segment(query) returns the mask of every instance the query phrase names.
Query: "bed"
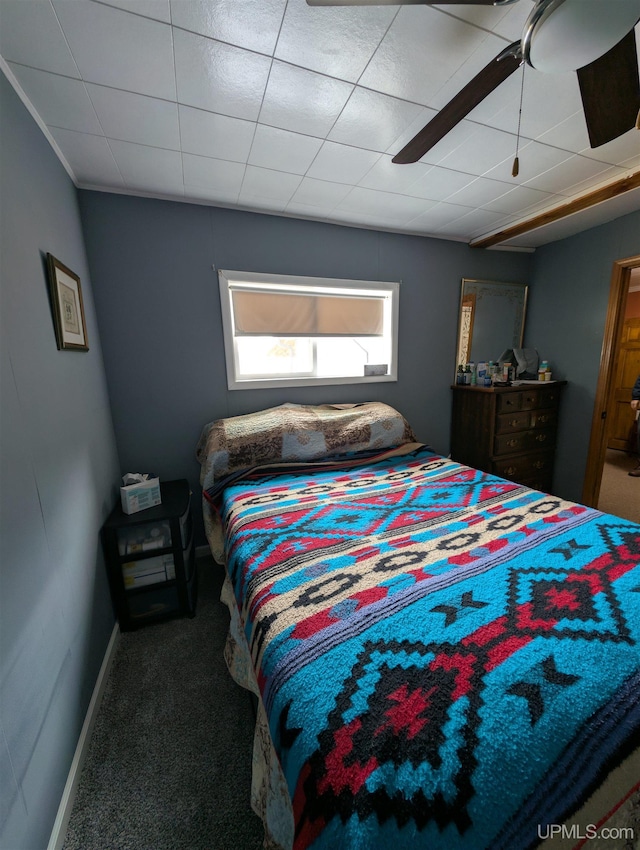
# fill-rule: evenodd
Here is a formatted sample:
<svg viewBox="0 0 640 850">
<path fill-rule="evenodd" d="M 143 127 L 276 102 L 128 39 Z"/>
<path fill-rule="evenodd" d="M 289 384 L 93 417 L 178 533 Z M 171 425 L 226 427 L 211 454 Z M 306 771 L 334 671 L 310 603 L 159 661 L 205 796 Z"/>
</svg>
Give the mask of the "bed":
<svg viewBox="0 0 640 850">
<path fill-rule="evenodd" d="M 364 850 L 508 850 L 596 846 L 608 827 L 621 841 L 601 845 L 622 848 L 637 837 L 640 803 L 640 526 L 456 463 L 418 442 L 403 416 L 385 404 L 283 406 L 217 421 L 204 428 L 198 447 L 207 535 L 214 557 L 227 568 L 222 596 L 232 615 L 225 656 L 235 681 L 257 694 L 257 714 L 253 758 L 252 805 L 265 822 L 265 847 Z"/>
</svg>

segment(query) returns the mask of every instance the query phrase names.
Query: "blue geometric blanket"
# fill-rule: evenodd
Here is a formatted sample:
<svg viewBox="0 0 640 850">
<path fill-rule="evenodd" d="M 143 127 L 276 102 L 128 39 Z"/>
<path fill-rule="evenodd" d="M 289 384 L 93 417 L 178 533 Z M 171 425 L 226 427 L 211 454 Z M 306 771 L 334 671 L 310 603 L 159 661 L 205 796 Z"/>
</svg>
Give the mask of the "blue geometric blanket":
<svg viewBox="0 0 640 850">
<path fill-rule="evenodd" d="M 274 741 L 293 805 L 296 835 L 293 847 L 414 850 L 525 850 L 536 845 L 548 824 L 561 824 L 640 742 L 640 526 L 454 463 L 423 448 L 402 457 L 342 470 L 270 474 L 267 467 L 261 480 L 235 483 L 223 491 L 221 511 L 226 532 L 226 561 Z"/>
</svg>

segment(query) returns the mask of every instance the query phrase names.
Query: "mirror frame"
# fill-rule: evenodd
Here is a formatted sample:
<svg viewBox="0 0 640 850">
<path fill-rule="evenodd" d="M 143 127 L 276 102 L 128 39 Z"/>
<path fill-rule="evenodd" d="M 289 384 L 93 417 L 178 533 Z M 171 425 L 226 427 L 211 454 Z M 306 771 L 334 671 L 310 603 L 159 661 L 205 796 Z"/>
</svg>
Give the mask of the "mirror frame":
<svg viewBox="0 0 640 850">
<path fill-rule="evenodd" d="M 469 356 L 472 348 L 476 297 L 478 289 L 489 290 L 495 290 L 492 294 L 515 300 L 518 313 L 514 315 L 513 336 L 501 348 L 501 352 L 510 347 L 522 347 L 528 296 L 528 285 L 520 283 L 468 278 L 462 278 L 458 317 L 456 348 L 455 375 L 460 363 L 466 364 L 469 360 Z M 466 321 L 467 326 L 466 333 L 468 339 L 466 351 L 466 359 L 460 360 L 461 348 L 465 331 L 462 323 Z M 465 285 L 474 284 L 476 291 L 465 291 Z M 470 296 L 465 302 L 465 296 Z"/>
</svg>

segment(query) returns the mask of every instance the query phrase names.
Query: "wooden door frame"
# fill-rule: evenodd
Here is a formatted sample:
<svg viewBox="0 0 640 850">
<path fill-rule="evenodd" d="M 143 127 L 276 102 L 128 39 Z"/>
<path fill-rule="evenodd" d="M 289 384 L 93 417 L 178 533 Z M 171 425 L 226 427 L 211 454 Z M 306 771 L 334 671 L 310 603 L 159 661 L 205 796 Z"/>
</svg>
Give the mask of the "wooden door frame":
<svg viewBox="0 0 640 850">
<path fill-rule="evenodd" d="M 607 413 L 611 406 L 614 388 L 613 384 L 624 320 L 625 308 L 631 273 L 632 269 L 640 267 L 640 254 L 614 262 L 612 272 L 608 307 L 605 325 L 600 364 L 600 368 L 593 411 L 591 433 L 582 496 L 582 503 L 597 508 L 606 450 L 607 424 Z"/>
</svg>

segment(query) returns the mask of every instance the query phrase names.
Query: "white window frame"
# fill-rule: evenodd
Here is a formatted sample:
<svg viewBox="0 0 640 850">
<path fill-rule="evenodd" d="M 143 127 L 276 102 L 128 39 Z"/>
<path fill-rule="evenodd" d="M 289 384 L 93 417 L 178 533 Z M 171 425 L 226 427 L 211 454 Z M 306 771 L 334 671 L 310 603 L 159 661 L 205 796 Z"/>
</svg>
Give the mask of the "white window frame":
<svg viewBox="0 0 640 850">
<path fill-rule="evenodd" d="M 400 281 L 372 281 L 269 274 L 226 270 L 218 270 L 224 344 L 228 390 L 310 386 L 325 386 L 347 384 L 397 382 L 398 362 L 399 293 Z M 236 375 L 236 353 L 231 300 L 231 286 L 235 283 L 251 283 L 303 287 L 337 288 L 345 290 L 371 290 L 391 293 L 391 356 L 388 371 L 385 375 L 331 377 L 327 376 L 309 375 L 275 377 L 238 379 Z"/>
</svg>

